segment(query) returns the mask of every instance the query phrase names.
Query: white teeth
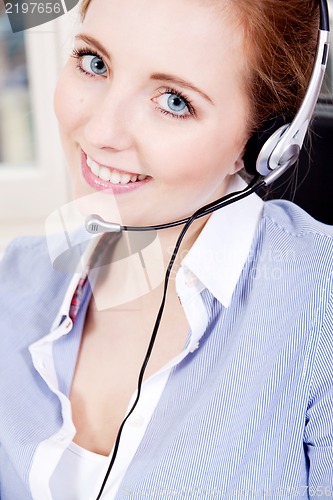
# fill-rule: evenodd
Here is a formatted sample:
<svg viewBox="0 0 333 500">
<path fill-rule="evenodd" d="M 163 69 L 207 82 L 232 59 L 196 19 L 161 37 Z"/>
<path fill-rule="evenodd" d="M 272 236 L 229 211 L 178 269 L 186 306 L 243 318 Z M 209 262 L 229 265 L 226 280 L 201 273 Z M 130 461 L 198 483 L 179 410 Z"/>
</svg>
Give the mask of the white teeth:
<svg viewBox="0 0 333 500">
<path fill-rule="evenodd" d="M 120 173 L 116 172 L 117 171 L 112 171 L 110 175 L 110 182 L 113 184 L 119 184 L 121 179 L 121 177 Z"/>
<path fill-rule="evenodd" d="M 119 172 L 111 169 L 107 167 L 100 166 L 90 158 L 87 155 L 86 161 L 87 165 L 91 170 L 94 174 L 102 180 L 107 181 L 113 184 L 120 184 L 124 185 L 132 182 L 136 182 L 137 180 L 142 181 L 148 177 L 145 175 L 139 175 L 133 174 L 133 175 L 126 173 L 122 174 Z"/>
<path fill-rule="evenodd" d="M 91 169 L 94 174 L 94 175 L 99 176 L 100 168 L 96 163 L 94 163 Z"/>
<path fill-rule="evenodd" d="M 123 184 L 127 184 L 129 183 L 131 178 L 130 174 L 124 174 L 121 176 L 120 183 Z"/>
<path fill-rule="evenodd" d="M 94 175 L 99 176 L 100 167 L 92 160 L 88 157 L 87 158 L 87 164 L 90 168 L 94 174 Z"/>
<path fill-rule="evenodd" d="M 99 168 L 99 172 L 98 177 L 103 180 L 108 181 L 110 181 L 111 173 L 111 172 L 108 168 L 104 167 L 100 167 L 102 168 Z"/>
<path fill-rule="evenodd" d="M 94 162 L 88 157 L 86 158 L 86 162 L 90 169 L 91 169 Z"/>
</svg>

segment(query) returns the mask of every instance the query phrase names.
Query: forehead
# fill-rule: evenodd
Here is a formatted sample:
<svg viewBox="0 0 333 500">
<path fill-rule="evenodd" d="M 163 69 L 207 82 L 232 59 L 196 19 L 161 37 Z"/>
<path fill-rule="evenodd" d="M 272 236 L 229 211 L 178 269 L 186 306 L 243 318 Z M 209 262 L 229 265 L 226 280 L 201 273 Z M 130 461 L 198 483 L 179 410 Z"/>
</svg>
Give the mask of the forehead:
<svg viewBox="0 0 333 500">
<path fill-rule="evenodd" d="M 153 71 L 180 73 L 184 76 L 189 72 L 200 80 L 208 70 L 211 79 L 221 78 L 221 71 L 226 78 L 226 71 L 234 75 L 242 70 L 245 63 L 243 53 L 243 33 L 231 3 L 225 0 L 216 1 L 208 0 L 92 0 L 82 25 L 82 31 L 98 39 L 110 54 L 114 63 L 120 65 L 130 60 L 133 67 L 144 63 L 145 67 L 151 65 Z"/>
<path fill-rule="evenodd" d="M 222 40 L 225 44 L 228 38 L 231 43 L 231 33 L 239 37 L 241 29 L 236 27 L 237 11 L 232 8 L 232 2 L 225 0 L 91 0 L 84 21 L 84 25 L 103 31 L 105 27 L 109 26 L 108 32 L 111 36 L 116 29 L 133 35 L 128 40 L 129 44 L 133 39 L 141 34 L 147 42 L 154 40 L 157 43 L 171 42 L 175 37 L 182 36 L 182 46 L 186 46 L 187 37 L 190 37 L 191 42 L 196 42 L 200 45 L 206 46 L 211 42 L 217 43 Z"/>
</svg>

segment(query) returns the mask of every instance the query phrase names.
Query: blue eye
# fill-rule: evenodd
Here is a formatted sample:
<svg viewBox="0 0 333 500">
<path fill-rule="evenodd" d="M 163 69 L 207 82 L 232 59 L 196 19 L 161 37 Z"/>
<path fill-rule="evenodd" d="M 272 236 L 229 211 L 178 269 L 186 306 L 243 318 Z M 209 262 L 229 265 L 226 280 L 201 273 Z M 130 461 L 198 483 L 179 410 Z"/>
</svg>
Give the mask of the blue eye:
<svg viewBox="0 0 333 500">
<path fill-rule="evenodd" d="M 107 68 L 102 58 L 95 52 L 91 49 L 87 48 L 81 49 L 74 49 L 72 52 L 72 57 L 77 60 L 77 68 L 84 73 L 91 76 L 98 75 L 107 76 Z"/>
<path fill-rule="evenodd" d="M 163 113 L 169 115 L 173 117 L 182 118 L 187 118 L 192 115 L 195 116 L 195 111 L 188 98 L 187 98 L 177 91 L 172 89 L 166 89 L 163 91 L 159 91 L 160 96 L 153 98 L 153 102 L 156 102 L 159 106 L 159 110 Z"/>
<path fill-rule="evenodd" d="M 185 110 L 187 106 L 185 102 L 182 98 L 177 95 L 173 94 L 170 94 L 167 100 L 167 104 L 171 110 L 173 112 L 180 113 Z"/>
<path fill-rule="evenodd" d="M 96 74 L 100 75 L 104 75 L 107 71 L 107 70 L 103 61 L 101 58 L 95 55 L 88 55 L 88 54 L 82 56 L 81 61 L 82 69 L 87 72 Z"/>
</svg>

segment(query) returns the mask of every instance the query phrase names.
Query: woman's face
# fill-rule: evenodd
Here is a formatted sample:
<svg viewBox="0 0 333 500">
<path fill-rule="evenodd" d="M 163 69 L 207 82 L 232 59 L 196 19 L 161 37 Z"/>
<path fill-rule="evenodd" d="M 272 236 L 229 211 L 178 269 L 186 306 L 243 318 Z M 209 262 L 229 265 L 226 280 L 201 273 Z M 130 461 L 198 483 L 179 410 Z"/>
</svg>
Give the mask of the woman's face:
<svg viewBox="0 0 333 500">
<path fill-rule="evenodd" d="M 60 77 L 55 96 L 55 109 L 59 123 L 61 136 L 76 198 L 101 190 L 105 201 L 115 199 L 124 224 L 157 224 L 167 222 L 189 215 L 201 206 L 223 195 L 230 175 L 236 172 L 242 165 L 239 159 L 247 139 L 249 104 L 244 88 L 245 66 L 241 28 L 235 28 L 231 14 L 198 0 L 92 0 L 75 40 L 75 48 Z"/>
</svg>

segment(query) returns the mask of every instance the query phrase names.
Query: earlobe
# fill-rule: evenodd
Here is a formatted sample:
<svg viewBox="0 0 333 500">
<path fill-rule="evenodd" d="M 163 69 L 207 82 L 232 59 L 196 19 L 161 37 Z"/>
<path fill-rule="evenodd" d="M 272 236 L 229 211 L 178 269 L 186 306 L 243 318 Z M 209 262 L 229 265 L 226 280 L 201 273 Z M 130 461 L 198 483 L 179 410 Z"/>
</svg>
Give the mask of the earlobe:
<svg viewBox="0 0 333 500">
<path fill-rule="evenodd" d="M 231 174 L 234 174 L 238 172 L 244 168 L 244 162 L 242 157 L 239 157 L 234 164 L 232 168 Z"/>
</svg>

